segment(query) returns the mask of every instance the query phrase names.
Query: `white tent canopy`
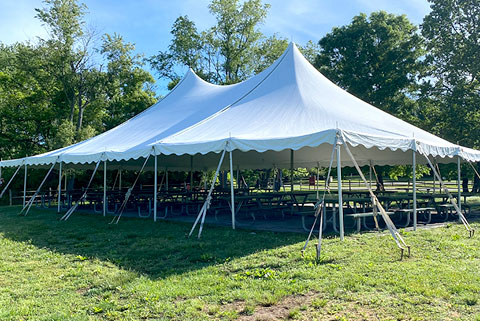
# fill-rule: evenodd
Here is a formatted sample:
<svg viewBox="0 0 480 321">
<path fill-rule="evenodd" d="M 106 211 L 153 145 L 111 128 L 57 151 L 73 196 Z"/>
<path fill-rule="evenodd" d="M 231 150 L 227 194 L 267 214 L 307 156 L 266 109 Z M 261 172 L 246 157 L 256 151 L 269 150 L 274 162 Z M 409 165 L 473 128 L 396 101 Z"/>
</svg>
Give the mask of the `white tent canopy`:
<svg viewBox="0 0 480 321">
<path fill-rule="evenodd" d="M 353 147 L 352 151 L 359 164 L 411 164 L 411 153 L 404 153 L 411 150 L 437 158 L 437 162 L 450 162 L 455 155 L 469 161 L 480 161 L 480 152 L 453 144 L 401 120 L 357 98 L 335 85 L 314 68 L 301 54 L 294 44 L 290 44 L 281 57 L 271 66 L 257 75 L 241 83 L 225 86 L 213 85 L 202 80 L 190 70 L 176 87 L 163 99 L 142 113 L 122 124 L 102 134 L 85 141 L 54 151 L 26 158 L 0 162 L 0 166 L 45 165 L 60 162 L 74 164 L 84 164 L 105 160 L 121 166 L 139 164 L 138 158 L 157 154 L 160 166 L 172 169 L 189 169 L 192 155 L 195 169 L 214 168 L 218 162 L 218 157 L 214 153 L 233 150 L 235 162 L 245 168 L 290 167 L 290 150 L 295 150 L 295 166 L 306 167 L 329 164 L 332 147 L 338 137 Z M 350 159 L 345 154 L 342 158 L 342 165 L 351 165 Z"/>
</svg>

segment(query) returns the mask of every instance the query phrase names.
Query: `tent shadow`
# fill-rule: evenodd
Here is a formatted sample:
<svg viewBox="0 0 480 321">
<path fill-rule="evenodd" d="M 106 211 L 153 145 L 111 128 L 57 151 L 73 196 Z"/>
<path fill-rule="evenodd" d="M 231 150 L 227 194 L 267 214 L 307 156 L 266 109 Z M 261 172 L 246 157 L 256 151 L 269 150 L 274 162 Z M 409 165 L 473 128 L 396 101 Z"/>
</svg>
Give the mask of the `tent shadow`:
<svg viewBox="0 0 480 321">
<path fill-rule="evenodd" d="M 0 207 L 0 232 L 4 237 L 17 242 L 27 242 L 36 247 L 72 256 L 72 260 L 97 259 L 110 262 L 123 269 L 137 272 L 154 279 L 201 269 L 212 265 L 221 264 L 235 258 L 247 256 L 256 252 L 294 244 L 306 240 L 304 235 L 291 233 L 255 232 L 244 230 L 233 231 L 226 227 L 206 226 L 200 240 L 195 237 L 186 237 L 192 224 L 164 221 L 155 223 L 150 220 L 123 218 L 118 225 L 109 225 L 110 218 L 76 212 L 67 222 L 58 221 L 58 215 L 50 210 L 32 210 L 27 217 L 17 217 L 20 207 Z"/>
</svg>

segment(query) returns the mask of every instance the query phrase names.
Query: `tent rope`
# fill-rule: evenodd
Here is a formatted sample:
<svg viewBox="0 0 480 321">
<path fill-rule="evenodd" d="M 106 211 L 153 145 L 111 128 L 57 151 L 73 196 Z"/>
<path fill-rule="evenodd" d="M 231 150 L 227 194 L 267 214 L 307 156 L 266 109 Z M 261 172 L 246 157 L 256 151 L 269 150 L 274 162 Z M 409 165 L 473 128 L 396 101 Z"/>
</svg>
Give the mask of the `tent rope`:
<svg viewBox="0 0 480 321">
<path fill-rule="evenodd" d="M 189 231 L 188 237 L 190 237 L 195 229 L 197 225 L 201 218 L 201 221 L 199 229 L 198 238 L 200 238 L 203 229 L 203 225 L 205 220 L 206 213 L 210 206 L 211 199 L 211 195 L 213 191 L 215 183 L 217 179 L 225 154 L 227 145 L 226 145 L 223 151 L 221 156 L 214 176 L 206 199 L 200 211 L 199 212 L 190 232 Z"/>
<path fill-rule="evenodd" d="M 151 155 L 150 153 L 145 160 L 139 172 L 138 173 L 136 178 L 134 182 L 130 188 L 128 188 L 127 192 L 126 192 L 124 200 L 121 205 L 119 209 L 118 214 L 115 215 L 112 220 L 109 224 L 118 224 L 119 221 L 123 213 L 127 203 L 131 195 L 132 191 L 136 185 L 137 182 L 147 163 Z"/>
<path fill-rule="evenodd" d="M 28 203 L 24 206 L 18 215 L 21 215 L 25 210 L 24 216 L 26 216 L 30 210 L 36 198 L 45 182 L 55 166 L 58 160 L 58 156 L 57 158 L 50 168 L 46 175 L 37 189 L 34 194 L 30 199 Z"/>
<path fill-rule="evenodd" d="M 71 215 L 76 211 L 80 203 L 86 199 L 88 191 L 95 175 L 98 169 L 101 159 L 96 163 L 96 165 L 92 174 L 85 190 L 81 197 L 78 200 L 60 219 L 60 221 L 64 221 L 68 220 Z"/>
<path fill-rule="evenodd" d="M 432 168 L 435 176 L 436 176 L 440 183 L 441 187 L 444 190 L 455 209 L 466 229 L 469 233 L 469 237 L 471 237 L 474 235 L 475 231 L 470 225 L 466 218 L 465 217 L 462 213 L 457 203 L 450 192 L 446 186 L 438 173 L 433 166 L 433 165 L 428 156 L 428 155 L 424 154 L 423 155 L 427 160 L 429 164 Z"/>
<path fill-rule="evenodd" d="M 326 186 L 322 196 L 321 202 L 318 196 L 318 190 L 317 193 L 317 201 L 314 207 L 315 211 L 315 218 L 304 246 L 301 251 L 302 257 L 306 249 L 313 233 L 319 214 L 320 214 L 319 240 L 319 244 L 317 247 L 317 261 L 320 256 L 321 245 L 321 241 L 323 229 L 323 216 L 325 201 L 326 192 L 331 193 L 329 188 L 330 182 L 331 170 L 333 165 L 333 161 L 335 153 L 335 149 L 337 144 L 336 141 L 333 145 L 329 166 L 326 179 Z"/>
<path fill-rule="evenodd" d="M 14 173 L 0 194 L 0 199 L 2 198 L 5 192 L 8 188 L 11 183 L 19 171 L 20 169 L 24 164 L 24 162 L 22 162 L 22 164 L 18 166 L 17 170 Z"/>
<path fill-rule="evenodd" d="M 410 257 L 410 247 L 405 241 L 396 228 L 393 222 L 388 215 L 376 196 L 373 192 L 368 183 L 353 155 L 350 149 L 342 137 L 343 144 L 353 163 L 369 192 L 371 196 L 374 201 L 374 205 L 378 208 L 383 219 L 394 240 L 401 251 L 401 259 L 403 259 L 404 252 L 407 248 L 408 254 Z"/>
</svg>

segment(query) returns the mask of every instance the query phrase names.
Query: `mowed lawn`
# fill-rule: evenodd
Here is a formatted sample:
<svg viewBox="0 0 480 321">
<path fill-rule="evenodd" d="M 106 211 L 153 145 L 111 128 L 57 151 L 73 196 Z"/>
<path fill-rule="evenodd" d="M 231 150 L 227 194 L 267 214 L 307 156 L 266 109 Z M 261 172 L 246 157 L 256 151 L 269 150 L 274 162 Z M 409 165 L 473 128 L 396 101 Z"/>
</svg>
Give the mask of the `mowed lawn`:
<svg viewBox="0 0 480 321">
<path fill-rule="evenodd" d="M 343 243 L 336 237 L 325 238 L 323 257 L 320 263 L 315 262 L 314 240 L 303 258 L 300 252 L 306 236 L 296 234 L 246 231 L 206 226 L 202 239 L 185 238 L 191 224 L 124 218 L 115 226 L 107 224 L 111 218 L 75 213 L 68 222 L 59 222 L 56 213 L 44 210 L 32 210 L 27 217 L 17 217 L 20 207 L 0 207 L 0 320 L 273 320 L 277 319 L 310 320 L 480 320 L 480 233 L 470 240 L 463 226 L 455 223 L 443 227 L 403 234 L 412 247 L 412 256 L 402 261 L 391 237 L 383 232 L 348 235 Z"/>
</svg>

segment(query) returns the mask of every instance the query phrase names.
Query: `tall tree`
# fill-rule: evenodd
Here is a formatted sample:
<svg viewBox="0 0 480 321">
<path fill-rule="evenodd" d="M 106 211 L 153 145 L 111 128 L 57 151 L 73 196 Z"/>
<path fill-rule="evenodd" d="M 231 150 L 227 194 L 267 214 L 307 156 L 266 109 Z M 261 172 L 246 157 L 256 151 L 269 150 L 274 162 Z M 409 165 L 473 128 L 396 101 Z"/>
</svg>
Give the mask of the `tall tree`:
<svg viewBox="0 0 480 321">
<path fill-rule="evenodd" d="M 422 26 L 422 33 L 426 40 L 427 52 L 425 62 L 429 67 L 425 75 L 427 80 L 424 87 L 424 96 L 425 104 L 428 108 L 424 111 L 428 124 L 436 130 L 438 134 L 452 141 L 459 141 L 464 145 L 480 148 L 480 63 L 480 0 L 429 0 L 432 10 L 424 19 Z"/>
<path fill-rule="evenodd" d="M 421 37 L 417 33 L 417 28 L 403 15 L 389 14 L 383 11 L 372 13 L 368 18 L 364 13 L 354 17 L 351 24 L 334 29 L 319 41 L 320 53 L 316 58 L 315 65 L 323 74 L 343 88 L 358 97 L 386 111 L 406 119 L 412 120 L 412 109 L 415 103 L 411 98 L 416 92 L 416 78 L 420 71 L 419 57 L 423 54 Z"/>
<path fill-rule="evenodd" d="M 154 80 L 151 74 L 142 68 L 144 64 L 142 55 L 134 53 L 135 46 L 130 43 L 125 43 L 122 37 L 117 34 L 111 35 L 105 34 L 103 38 L 103 43 L 100 52 L 105 58 L 108 63 L 107 70 L 104 74 L 104 90 L 106 96 L 104 100 L 99 102 L 107 104 L 104 108 L 105 112 L 104 125 L 106 129 L 112 128 L 129 119 L 155 103 L 155 94 L 152 88 Z"/>
<path fill-rule="evenodd" d="M 160 77 L 172 80 L 169 86 L 170 89 L 177 83 L 181 76 L 178 72 L 183 65 L 191 68 L 201 77 L 210 82 L 221 84 L 227 84 L 239 82 L 262 70 L 280 56 L 287 44 L 286 40 L 275 35 L 267 38 L 260 32 L 259 27 L 266 17 L 269 5 L 263 3 L 259 0 L 250 0 L 242 2 L 238 0 L 214 0 L 209 4 L 210 13 L 216 18 L 216 25 L 204 31 L 198 31 L 194 23 L 186 16 L 180 16 L 174 23 L 171 31 L 173 38 L 167 51 L 161 52 L 149 59 L 152 66 L 158 73 Z"/>
</svg>

